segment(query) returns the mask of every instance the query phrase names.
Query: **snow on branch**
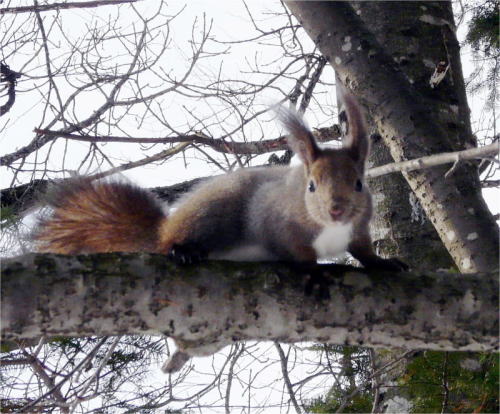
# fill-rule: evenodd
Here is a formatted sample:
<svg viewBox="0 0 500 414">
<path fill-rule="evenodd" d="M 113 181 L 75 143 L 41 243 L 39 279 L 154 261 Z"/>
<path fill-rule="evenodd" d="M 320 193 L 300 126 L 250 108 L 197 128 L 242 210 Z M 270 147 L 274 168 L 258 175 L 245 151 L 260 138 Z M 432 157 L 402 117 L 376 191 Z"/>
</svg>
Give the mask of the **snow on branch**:
<svg viewBox="0 0 500 414">
<path fill-rule="evenodd" d="M 224 346 L 240 340 L 268 340 L 291 343 L 301 341 L 381 347 L 403 347 L 415 349 L 492 351 L 498 348 L 498 280 L 495 271 L 487 274 L 419 273 L 389 273 L 337 265 L 306 265 L 275 263 L 206 262 L 195 265 L 177 265 L 161 254 L 109 254 L 68 256 L 31 254 L 3 260 L 2 303 L 2 338 L 9 341 L 28 340 L 45 335 L 79 336 L 133 334 L 162 334 L 172 337 L 178 345 L 181 357 L 211 354 Z M 320 282 L 321 289 L 309 295 L 304 293 L 311 280 Z"/>
</svg>

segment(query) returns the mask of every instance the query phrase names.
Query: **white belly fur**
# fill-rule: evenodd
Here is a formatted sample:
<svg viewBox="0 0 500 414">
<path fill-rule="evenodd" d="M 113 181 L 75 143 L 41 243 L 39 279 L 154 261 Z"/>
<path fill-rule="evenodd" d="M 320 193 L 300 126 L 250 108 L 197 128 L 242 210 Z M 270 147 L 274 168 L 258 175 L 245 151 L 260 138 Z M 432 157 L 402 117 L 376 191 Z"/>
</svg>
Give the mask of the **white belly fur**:
<svg viewBox="0 0 500 414">
<path fill-rule="evenodd" d="M 241 245 L 227 250 L 216 252 L 209 254 L 209 259 L 216 260 L 241 261 L 274 261 L 277 259 L 262 246 L 257 244 L 250 244 L 246 245 Z"/>
<path fill-rule="evenodd" d="M 345 224 L 341 223 L 337 223 L 326 226 L 314 241 L 313 246 L 319 259 L 328 259 L 339 255 L 346 252 L 349 243 L 350 243 L 352 236 L 352 223 Z"/>
</svg>

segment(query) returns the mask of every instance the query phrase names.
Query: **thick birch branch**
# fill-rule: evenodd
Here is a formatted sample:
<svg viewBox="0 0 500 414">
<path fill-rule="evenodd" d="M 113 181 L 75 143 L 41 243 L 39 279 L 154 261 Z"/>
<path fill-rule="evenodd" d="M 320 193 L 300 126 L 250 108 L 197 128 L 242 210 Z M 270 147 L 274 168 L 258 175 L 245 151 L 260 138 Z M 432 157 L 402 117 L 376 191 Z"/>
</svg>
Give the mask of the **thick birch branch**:
<svg viewBox="0 0 500 414">
<path fill-rule="evenodd" d="M 31 254 L 4 260 L 2 272 L 2 336 L 4 340 L 30 340 L 45 335 L 79 336 L 133 334 L 163 334 L 173 338 L 181 350 L 180 357 L 211 354 L 225 345 L 241 340 L 271 340 L 281 342 L 313 341 L 323 343 L 348 344 L 375 347 L 405 347 L 413 349 L 492 351 L 498 348 L 498 280 L 496 274 L 451 274 L 383 273 L 345 266 L 329 265 L 306 266 L 294 264 L 212 262 L 180 266 L 159 254 L 112 254 L 69 256 Z M 304 295 L 304 284 L 311 276 L 320 277 L 331 299 L 320 299 L 318 295 Z"/>
</svg>

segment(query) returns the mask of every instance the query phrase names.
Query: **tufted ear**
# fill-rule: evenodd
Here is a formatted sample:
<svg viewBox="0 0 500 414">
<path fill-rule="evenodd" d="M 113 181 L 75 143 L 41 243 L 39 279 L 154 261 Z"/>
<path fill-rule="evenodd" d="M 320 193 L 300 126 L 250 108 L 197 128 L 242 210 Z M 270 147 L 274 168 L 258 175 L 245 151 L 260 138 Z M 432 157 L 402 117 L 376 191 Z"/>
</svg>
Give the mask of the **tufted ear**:
<svg viewBox="0 0 500 414">
<path fill-rule="evenodd" d="M 364 165 L 368 156 L 369 150 L 369 142 L 365 120 L 358 102 L 354 96 L 341 85 L 337 90 L 341 93 L 340 97 L 347 117 L 347 131 L 343 146 L 348 149 L 352 159 L 360 165 L 364 170 Z"/>
<path fill-rule="evenodd" d="M 277 111 L 281 121 L 289 133 L 287 137 L 287 143 L 290 149 L 296 154 L 297 154 L 306 167 L 308 170 L 313 162 L 319 157 L 321 150 L 318 146 L 314 137 L 302 118 L 296 113 L 281 106 Z"/>
</svg>

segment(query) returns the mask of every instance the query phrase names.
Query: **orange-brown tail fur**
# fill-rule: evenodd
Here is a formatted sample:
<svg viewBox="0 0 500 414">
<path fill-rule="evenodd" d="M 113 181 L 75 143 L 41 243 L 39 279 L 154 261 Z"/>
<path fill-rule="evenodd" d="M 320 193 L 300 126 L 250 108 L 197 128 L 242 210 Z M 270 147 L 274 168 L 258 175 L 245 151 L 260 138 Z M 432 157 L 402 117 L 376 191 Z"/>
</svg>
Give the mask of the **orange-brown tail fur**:
<svg viewBox="0 0 500 414">
<path fill-rule="evenodd" d="M 50 216 L 41 220 L 33 237 L 38 243 L 38 251 L 65 254 L 106 252 L 133 252 L 144 251 L 153 252 L 157 250 L 158 240 L 158 232 L 161 222 L 167 218 L 161 204 L 151 192 L 125 182 L 97 181 L 81 178 L 56 187 L 46 195 L 46 203 L 54 210 Z"/>
</svg>

